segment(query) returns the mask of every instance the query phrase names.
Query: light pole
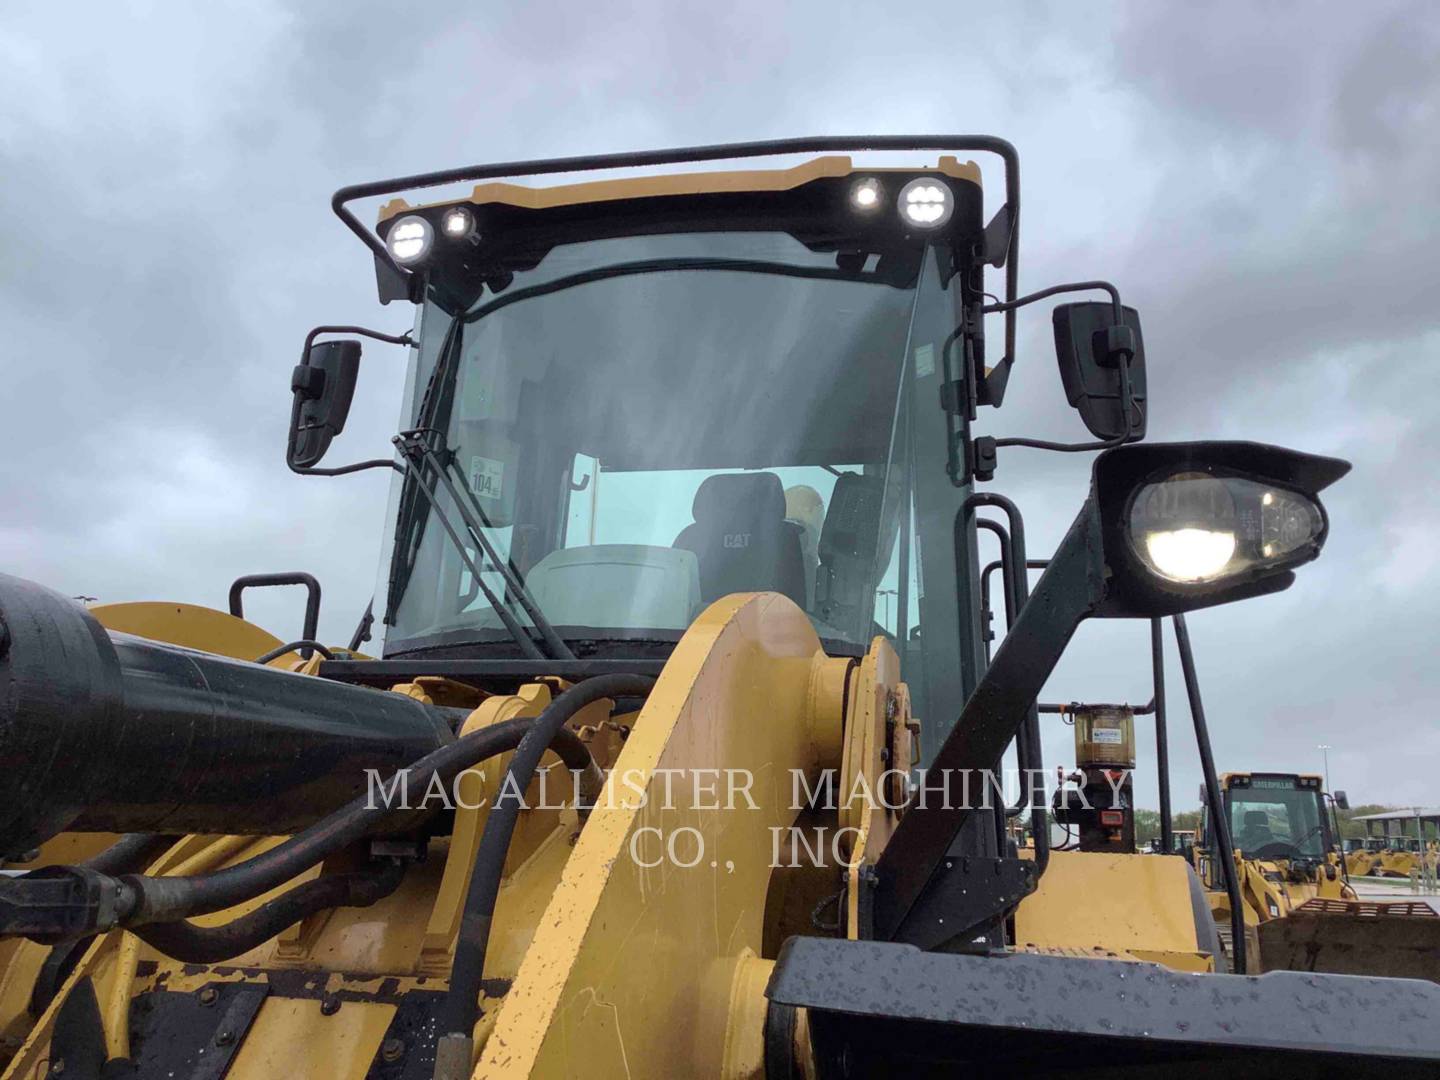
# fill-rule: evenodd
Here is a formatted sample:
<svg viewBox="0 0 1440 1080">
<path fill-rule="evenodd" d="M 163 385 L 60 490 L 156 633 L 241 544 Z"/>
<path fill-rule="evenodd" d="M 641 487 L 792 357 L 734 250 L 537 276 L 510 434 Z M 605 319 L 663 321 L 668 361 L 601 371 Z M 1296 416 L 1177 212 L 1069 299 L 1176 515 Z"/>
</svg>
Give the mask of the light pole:
<svg viewBox="0 0 1440 1080">
<path fill-rule="evenodd" d="M 1324 769 L 1325 789 L 1328 794 L 1331 790 L 1328 768 L 1328 750 L 1334 747 L 1328 744 L 1320 744 L 1316 747 L 1322 752 L 1324 763 Z"/>
</svg>

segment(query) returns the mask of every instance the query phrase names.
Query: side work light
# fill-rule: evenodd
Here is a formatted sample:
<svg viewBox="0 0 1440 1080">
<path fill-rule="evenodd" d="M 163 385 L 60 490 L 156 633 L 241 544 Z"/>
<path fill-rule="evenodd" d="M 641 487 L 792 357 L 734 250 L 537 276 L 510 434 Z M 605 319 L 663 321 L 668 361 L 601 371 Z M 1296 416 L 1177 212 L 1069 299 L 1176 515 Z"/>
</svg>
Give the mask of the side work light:
<svg viewBox="0 0 1440 1080">
<path fill-rule="evenodd" d="M 1217 476 L 1199 470 L 1158 477 L 1140 487 L 1132 498 L 1129 513 L 1130 538 L 1142 562 L 1158 576 L 1177 583 L 1209 583 L 1241 571 L 1307 560 L 1325 531 L 1326 521 L 1319 503 L 1305 493 L 1283 490 L 1240 476 Z"/>
<path fill-rule="evenodd" d="M 1129 614 L 1170 613 L 1286 588 L 1293 576 L 1285 572 L 1317 557 L 1326 538 L 1329 523 L 1317 493 L 1350 470 L 1347 462 L 1260 444 L 1229 442 L 1136 445 L 1102 455 L 1095 464 L 1094 482 L 1112 594 L 1139 608 Z"/>
</svg>

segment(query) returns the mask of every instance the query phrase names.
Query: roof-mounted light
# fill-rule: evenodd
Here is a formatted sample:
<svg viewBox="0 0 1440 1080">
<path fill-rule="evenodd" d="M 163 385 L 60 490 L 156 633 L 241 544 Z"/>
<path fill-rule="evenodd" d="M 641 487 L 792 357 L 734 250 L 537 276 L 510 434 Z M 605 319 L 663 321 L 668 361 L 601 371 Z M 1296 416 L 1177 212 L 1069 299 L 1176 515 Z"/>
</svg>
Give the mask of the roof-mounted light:
<svg viewBox="0 0 1440 1080">
<path fill-rule="evenodd" d="M 921 177 L 910 181 L 901 190 L 898 197 L 898 208 L 903 220 L 911 226 L 924 229 L 938 228 L 946 223 L 953 213 L 954 196 L 948 186 L 937 178 Z"/>
<path fill-rule="evenodd" d="M 388 250 L 397 263 L 408 266 L 418 263 L 428 255 L 433 245 L 434 231 L 429 221 L 419 215 L 408 215 L 397 220 L 386 237 Z"/>
<path fill-rule="evenodd" d="M 467 207 L 457 206 L 451 208 L 444 213 L 441 220 L 441 228 L 446 237 L 453 240 L 462 240 L 470 238 L 475 232 L 475 219 L 473 214 Z"/>
<path fill-rule="evenodd" d="M 882 202 L 883 190 L 878 180 L 872 177 L 858 179 L 851 187 L 850 196 L 851 205 L 856 209 L 862 212 L 869 212 L 878 208 Z"/>
</svg>

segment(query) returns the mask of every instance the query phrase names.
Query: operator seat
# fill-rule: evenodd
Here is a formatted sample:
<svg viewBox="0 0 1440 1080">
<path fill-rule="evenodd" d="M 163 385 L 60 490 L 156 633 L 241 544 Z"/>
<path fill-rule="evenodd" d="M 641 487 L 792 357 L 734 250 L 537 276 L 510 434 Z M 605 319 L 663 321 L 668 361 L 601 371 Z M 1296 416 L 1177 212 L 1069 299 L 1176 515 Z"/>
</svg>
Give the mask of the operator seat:
<svg viewBox="0 0 1440 1080">
<path fill-rule="evenodd" d="M 701 597 L 707 603 L 734 592 L 769 591 L 782 593 L 804 609 L 806 596 L 799 526 L 785 520 L 785 497 L 780 478 L 770 471 L 710 475 L 699 485 L 692 506 L 693 523 L 683 529 L 672 546 L 693 552 L 698 560 Z"/>
<path fill-rule="evenodd" d="M 1241 833 L 1236 844 L 1244 850 L 1260 848 L 1274 841 L 1274 836 L 1269 826 L 1268 815 L 1262 810 L 1245 811 Z"/>
</svg>

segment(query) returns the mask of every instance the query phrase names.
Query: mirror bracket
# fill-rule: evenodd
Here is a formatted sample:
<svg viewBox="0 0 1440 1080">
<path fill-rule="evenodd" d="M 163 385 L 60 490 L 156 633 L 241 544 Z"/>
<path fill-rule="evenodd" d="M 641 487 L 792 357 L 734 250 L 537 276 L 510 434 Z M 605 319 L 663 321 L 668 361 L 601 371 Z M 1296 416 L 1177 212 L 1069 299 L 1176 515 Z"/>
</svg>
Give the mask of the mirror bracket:
<svg viewBox="0 0 1440 1080">
<path fill-rule="evenodd" d="M 362 327 L 345 325 L 322 325 L 314 328 L 306 335 L 300 362 L 292 371 L 291 385 L 292 403 L 286 458 L 290 470 L 303 475 L 340 475 L 372 468 L 390 468 L 404 471 L 393 459 L 378 459 L 335 468 L 316 468 L 334 437 L 342 431 L 349 411 L 361 353 L 361 342 L 351 340 L 315 342 L 323 334 L 350 333 L 388 343 L 415 347 L 416 343 L 408 333 L 392 335 Z"/>
</svg>

